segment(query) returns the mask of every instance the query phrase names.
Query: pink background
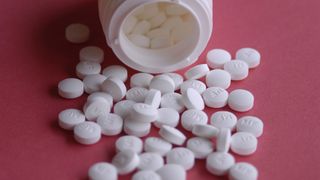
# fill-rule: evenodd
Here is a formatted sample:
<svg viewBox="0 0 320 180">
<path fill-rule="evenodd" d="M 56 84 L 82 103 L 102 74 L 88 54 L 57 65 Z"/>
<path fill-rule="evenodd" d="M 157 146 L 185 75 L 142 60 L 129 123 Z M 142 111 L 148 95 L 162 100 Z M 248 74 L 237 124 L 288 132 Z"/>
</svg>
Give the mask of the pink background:
<svg viewBox="0 0 320 180">
<path fill-rule="evenodd" d="M 75 76 L 74 69 L 77 62 L 79 49 L 87 45 L 98 45 L 105 49 L 106 57 L 104 66 L 120 63 L 104 42 L 104 38 L 98 21 L 96 1 L 87 0 L 67 1 L 48 0 L 16 1 L 10 0 L 2 0 L 0 7 L 0 47 L 1 69 L 0 110 L 1 114 L 0 149 L 0 179 L 58 179 L 63 180 L 86 179 L 88 166 L 98 161 L 110 161 L 114 153 L 115 137 L 104 137 L 98 144 L 88 147 L 80 145 L 73 140 L 72 133 L 60 129 L 57 124 L 57 114 L 63 109 L 73 107 L 80 108 L 86 97 L 75 100 L 64 100 L 57 95 L 57 84 L 62 79 Z M 262 54 L 262 63 L 260 67 L 251 71 L 248 79 L 233 84 L 229 90 L 237 88 L 244 88 L 253 92 L 256 98 L 255 108 L 248 113 L 238 115 L 255 115 L 261 117 L 265 124 L 265 133 L 259 140 L 259 150 L 251 157 L 236 157 L 238 161 L 247 161 L 256 165 L 260 173 L 260 179 L 271 180 L 298 179 L 320 179 L 320 143 L 319 138 L 320 84 L 319 80 L 320 58 L 319 54 L 320 42 L 320 0 L 242 0 L 228 1 L 216 0 L 214 4 L 214 35 L 205 53 L 211 48 L 225 48 L 234 54 L 237 49 L 247 46 L 257 48 Z M 72 22 L 81 22 L 90 26 L 93 35 L 88 43 L 80 45 L 72 45 L 64 40 L 64 28 Z M 197 161 L 196 165 L 188 174 L 188 179 L 220 179 L 207 173 L 204 161 Z M 198 62 L 202 63 L 206 60 L 203 54 Z M 154 128 L 153 135 L 158 135 Z M 135 72 L 130 69 L 130 74 Z M 209 110 L 209 114 L 215 111 Z M 129 177 L 119 179 L 129 179 Z"/>
</svg>

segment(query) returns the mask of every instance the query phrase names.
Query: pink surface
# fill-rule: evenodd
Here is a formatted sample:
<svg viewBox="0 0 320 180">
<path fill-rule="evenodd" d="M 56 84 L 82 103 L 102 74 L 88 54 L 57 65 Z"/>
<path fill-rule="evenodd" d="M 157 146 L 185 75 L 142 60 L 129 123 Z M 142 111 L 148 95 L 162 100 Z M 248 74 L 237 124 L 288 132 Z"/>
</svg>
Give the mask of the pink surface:
<svg viewBox="0 0 320 180">
<path fill-rule="evenodd" d="M 98 161 L 110 161 L 114 153 L 115 137 L 104 137 L 98 144 L 88 147 L 77 144 L 73 139 L 72 133 L 61 130 L 57 124 L 57 114 L 65 108 L 74 107 L 80 108 L 86 97 L 75 100 L 64 100 L 58 97 L 56 88 L 59 81 L 70 76 L 75 76 L 74 69 L 77 62 L 78 50 L 86 45 L 98 45 L 105 48 L 106 56 L 105 66 L 120 63 L 104 42 L 104 38 L 98 21 L 96 1 L 84 0 L 73 1 L 69 0 L 62 1 L 48 0 L 18 1 L 3 0 L 0 7 L 0 42 L 1 72 L 0 107 L 1 111 L 0 152 L 0 179 L 58 179 L 63 180 L 86 179 L 88 166 Z M 256 165 L 260 173 L 260 179 L 271 180 L 298 179 L 320 179 L 319 131 L 320 89 L 319 76 L 320 4 L 318 0 L 303 1 L 299 0 L 238 0 L 234 1 L 214 1 L 214 35 L 207 50 L 214 48 L 224 48 L 234 53 L 239 48 L 248 46 L 256 48 L 262 52 L 262 63 L 260 67 L 250 72 L 249 78 L 242 82 L 233 83 L 231 89 L 244 88 L 253 92 L 256 98 L 255 108 L 248 113 L 238 115 L 256 115 L 262 118 L 265 124 L 265 133 L 259 140 L 259 149 L 252 157 L 237 157 L 237 161 L 247 161 Z M 93 32 L 89 43 L 81 45 L 72 45 L 64 40 L 64 27 L 73 22 L 87 23 Z M 198 161 L 195 167 L 188 174 L 188 179 L 219 179 L 206 172 L 204 161 Z M 199 63 L 204 62 L 205 58 L 201 56 Z M 128 175 L 119 179 L 129 179 Z M 158 135 L 154 129 L 153 135 Z"/>
</svg>

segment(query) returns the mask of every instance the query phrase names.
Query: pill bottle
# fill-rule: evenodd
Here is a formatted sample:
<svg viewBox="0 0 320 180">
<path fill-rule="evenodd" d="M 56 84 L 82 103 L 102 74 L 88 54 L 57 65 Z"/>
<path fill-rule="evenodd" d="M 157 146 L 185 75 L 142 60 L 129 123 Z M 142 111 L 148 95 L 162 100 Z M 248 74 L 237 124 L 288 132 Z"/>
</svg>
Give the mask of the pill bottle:
<svg viewBox="0 0 320 180">
<path fill-rule="evenodd" d="M 128 66 L 139 71 L 151 73 L 157 73 L 172 72 L 186 67 L 196 62 L 201 53 L 203 52 L 212 34 L 213 22 L 213 17 L 212 0 L 99 0 L 99 16 L 108 45 L 122 62 Z M 152 31 L 157 29 L 159 31 Z M 164 13 L 165 19 L 163 17 Z"/>
</svg>

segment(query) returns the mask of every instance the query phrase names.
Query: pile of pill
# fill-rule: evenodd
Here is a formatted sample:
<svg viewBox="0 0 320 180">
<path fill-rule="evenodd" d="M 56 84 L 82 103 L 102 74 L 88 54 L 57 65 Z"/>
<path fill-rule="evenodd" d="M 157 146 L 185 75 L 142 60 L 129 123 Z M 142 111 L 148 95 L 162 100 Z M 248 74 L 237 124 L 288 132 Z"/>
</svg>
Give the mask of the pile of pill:
<svg viewBox="0 0 320 180">
<path fill-rule="evenodd" d="M 126 34 L 128 39 L 135 45 L 139 47 L 145 48 L 158 49 L 166 48 L 174 45 L 185 39 L 192 31 L 194 19 L 190 12 L 180 5 L 164 2 L 159 3 L 153 3 L 145 5 L 134 10 L 132 14 L 127 17 L 122 27 L 122 31 Z"/>
<path fill-rule="evenodd" d="M 228 106 L 235 112 L 246 112 L 252 109 L 254 105 L 254 95 L 246 89 L 238 89 L 228 92 L 231 82 L 245 79 L 249 73 L 249 69 L 257 67 L 260 63 L 260 55 L 257 50 L 250 48 L 244 48 L 237 51 L 234 61 L 228 51 L 220 49 L 213 49 L 207 55 L 207 63 L 194 66 L 182 75 L 173 72 L 155 75 L 141 72 L 128 77 L 128 71 L 124 66 L 112 65 L 102 69 L 101 64 L 104 59 L 104 52 L 99 47 L 89 46 L 80 50 L 79 57 L 80 61 L 76 67 L 76 74 L 78 78 L 67 78 L 59 83 L 58 88 L 60 96 L 67 99 L 73 99 L 81 96 L 85 93 L 89 94 L 82 110 L 72 108 L 64 110 L 58 116 L 60 128 L 73 131 L 75 141 L 85 145 L 91 145 L 96 143 L 104 136 L 119 136 L 115 144 L 116 153 L 111 162 L 98 162 L 90 167 L 88 171 L 89 180 L 116 180 L 119 176 L 134 173 L 132 180 L 187 180 L 187 172 L 193 168 L 196 160 L 206 160 L 206 170 L 217 177 L 227 175 L 232 180 L 253 180 L 258 178 L 258 171 L 252 164 L 244 162 L 237 162 L 230 152 L 242 156 L 252 155 L 257 150 L 258 139 L 263 133 L 263 121 L 256 116 L 246 116 L 239 118 L 232 112 L 218 110 L 222 108 Z M 71 42 L 81 42 L 87 34 L 83 32 L 83 36 L 69 36 Z M 152 126 L 158 127 L 158 137 L 148 137 Z M 205 113 L 204 108 L 213 108 L 217 110 L 209 116 Z M 187 137 L 178 127 L 179 123 L 189 133 Z M 142 137 L 146 137 L 143 142 Z"/>
</svg>

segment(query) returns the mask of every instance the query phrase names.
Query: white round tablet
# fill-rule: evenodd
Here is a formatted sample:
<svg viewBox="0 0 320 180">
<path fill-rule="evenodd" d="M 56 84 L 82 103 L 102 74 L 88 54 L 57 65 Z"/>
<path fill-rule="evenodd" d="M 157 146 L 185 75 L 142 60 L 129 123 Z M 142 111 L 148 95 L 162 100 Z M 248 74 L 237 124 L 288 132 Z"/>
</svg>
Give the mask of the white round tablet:
<svg viewBox="0 0 320 180">
<path fill-rule="evenodd" d="M 117 102 L 124 98 L 126 94 L 127 89 L 126 88 L 125 84 L 120 79 L 112 77 L 107 78 L 102 84 L 101 86 L 101 90 L 110 94 L 113 98 L 115 102 Z"/>
<path fill-rule="evenodd" d="M 148 89 L 140 87 L 135 87 L 130 89 L 129 89 L 126 94 L 126 99 L 129 100 L 136 101 L 134 102 L 140 103 L 144 102 L 147 95 L 149 91 Z"/>
<path fill-rule="evenodd" d="M 132 172 L 136 169 L 139 164 L 139 157 L 137 153 L 132 150 L 128 149 L 117 153 L 113 158 L 112 160 L 112 164 L 116 167 L 118 172 L 120 175 L 124 175 L 128 174 Z"/>
<path fill-rule="evenodd" d="M 205 107 L 205 105 L 201 95 L 194 89 L 192 88 L 188 88 L 185 93 L 182 94 L 182 99 L 184 103 L 185 107 L 189 108 L 187 109 L 192 109 L 203 110 Z"/>
<path fill-rule="evenodd" d="M 151 91 L 150 89 L 146 95 L 144 102 L 144 103 L 152 106 L 153 107 L 158 109 L 161 103 L 161 92 L 159 90 L 151 89 Z"/>
<path fill-rule="evenodd" d="M 206 76 L 206 74 L 210 71 L 208 65 L 206 64 L 199 64 L 201 65 L 197 65 L 193 67 L 187 71 L 186 71 L 184 75 L 185 75 L 186 79 L 191 80 L 199 79 L 205 76 Z"/>
<path fill-rule="evenodd" d="M 76 109 L 67 109 L 62 111 L 61 111 L 58 116 L 59 122 L 59 126 L 64 129 L 67 130 L 73 130 L 74 127 L 78 124 L 85 122 L 85 117 L 83 113 L 80 110 Z"/>
<path fill-rule="evenodd" d="M 202 94 L 206 89 L 206 85 L 202 82 L 198 80 L 188 80 L 184 82 L 181 85 L 181 86 L 180 90 L 182 94 L 189 88 L 191 88 L 195 89 L 198 93 Z"/>
<path fill-rule="evenodd" d="M 216 146 L 217 152 L 228 152 L 230 148 L 231 142 L 231 132 L 229 128 L 223 128 L 219 130 L 219 133 L 216 140 Z"/>
<path fill-rule="evenodd" d="M 175 89 L 175 84 L 173 80 L 169 76 L 165 75 L 158 75 L 153 78 L 150 83 L 150 89 L 156 89 L 160 91 L 161 91 L 162 94 L 171 93 L 173 93 Z"/>
<path fill-rule="evenodd" d="M 163 95 L 161 101 L 161 108 L 170 108 L 174 109 L 180 113 L 182 113 L 185 109 L 185 107 L 182 100 L 182 95 L 181 95 L 177 93 L 168 93 Z"/>
<path fill-rule="evenodd" d="M 69 42 L 78 44 L 79 43 L 83 43 L 87 41 L 88 41 L 90 35 L 90 31 L 87 25 L 81 24 L 76 23 L 74 24 L 70 24 L 65 30 L 65 36 L 66 38 Z"/>
<path fill-rule="evenodd" d="M 213 126 L 206 124 L 207 125 L 199 124 L 195 124 L 193 127 L 192 131 L 193 135 L 197 136 L 211 139 L 212 138 L 217 137 L 219 133 L 219 129 Z"/>
<path fill-rule="evenodd" d="M 99 162 L 94 164 L 89 168 L 88 172 L 88 176 L 90 180 L 116 180 L 118 179 L 117 170 L 115 166 L 109 163 L 103 162 Z"/>
<path fill-rule="evenodd" d="M 234 166 L 233 165 L 229 171 L 229 179 L 232 180 L 257 180 L 258 178 L 258 170 L 252 165 L 248 163 L 244 162 L 238 162 L 240 163 L 236 163 Z"/>
<path fill-rule="evenodd" d="M 213 113 L 211 117 L 210 124 L 220 129 L 225 128 L 229 128 L 232 132 L 235 128 L 237 123 L 237 118 L 233 113 L 226 111 L 219 111 L 214 113 Z"/>
<path fill-rule="evenodd" d="M 194 109 L 191 109 L 184 112 L 181 117 L 181 123 L 182 127 L 188 131 L 192 131 L 194 125 L 197 124 L 203 124 L 203 125 L 207 124 L 208 120 L 208 118 L 207 114 L 203 111 Z"/>
<path fill-rule="evenodd" d="M 228 106 L 233 110 L 240 112 L 244 112 L 248 111 L 252 109 L 254 105 L 254 97 L 252 93 L 246 90 L 240 89 L 239 89 L 232 91 L 229 95 L 228 102 Z"/>
<path fill-rule="evenodd" d="M 154 124 L 156 127 L 160 128 L 164 125 L 165 125 L 173 127 L 179 126 L 178 125 L 180 117 L 179 113 L 174 109 L 168 108 L 161 108 L 159 109 L 158 110 L 158 117 Z"/>
<path fill-rule="evenodd" d="M 109 102 L 110 105 L 113 105 L 113 98 L 110 94 L 103 92 L 95 92 L 91 94 L 90 94 L 87 99 L 88 102 L 91 102 L 101 98 Z"/>
<path fill-rule="evenodd" d="M 150 123 L 154 121 L 158 118 L 158 110 L 154 107 L 150 105 L 142 103 L 137 103 L 133 105 L 132 108 L 130 115 L 131 119 L 135 120 L 138 122 L 146 123 Z"/>
<path fill-rule="evenodd" d="M 151 152 L 160 154 L 162 156 L 166 155 L 172 148 L 172 144 L 160 138 L 156 137 L 148 137 L 145 141 L 144 146 L 144 150 L 147 152 Z"/>
<path fill-rule="evenodd" d="M 221 108 L 226 106 L 228 100 L 229 94 L 225 89 L 218 87 L 210 87 L 204 92 L 203 92 L 202 96 L 206 106 L 213 108 Z"/>
<path fill-rule="evenodd" d="M 122 66 L 118 65 L 113 65 L 109 66 L 104 69 L 103 68 L 102 74 L 108 78 L 110 77 L 114 77 L 119 79 L 124 82 L 126 81 L 128 77 L 128 73 L 126 68 Z"/>
<path fill-rule="evenodd" d="M 119 152 L 130 149 L 131 150 L 132 150 L 138 154 L 140 154 L 142 151 L 143 147 L 143 143 L 141 139 L 135 136 L 127 135 L 126 136 L 122 136 L 119 138 L 117 140 L 115 144 L 116 148 L 116 151 Z"/>
<path fill-rule="evenodd" d="M 192 137 L 194 138 L 190 138 L 187 142 L 187 148 L 191 150 L 194 154 L 196 159 L 205 159 L 209 154 L 213 152 L 214 148 L 214 145 L 211 140 L 209 140 L 205 138 L 197 137 Z"/>
<path fill-rule="evenodd" d="M 158 153 L 146 152 L 147 153 L 143 153 L 138 157 L 140 158 L 140 162 L 138 168 L 140 170 L 148 170 L 155 171 L 159 169 L 164 166 L 164 161 L 163 157 L 159 154 Z"/>
<path fill-rule="evenodd" d="M 114 113 L 120 116 L 124 119 L 129 115 L 132 109 L 132 106 L 137 103 L 133 102 L 135 101 L 127 100 L 123 100 L 118 102 L 114 105 Z"/>
<path fill-rule="evenodd" d="M 251 133 L 256 137 L 260 137 L 262 135 L 263 131 L 264 124 L 263 124 L 262 120 L 257 117 L 253 116 L 245 116 L 241 118 L 238 121 L 236 126 L 237 132 L 246 132 Z"/>
<path fill-rule="evenodd" d="M 96 121 L 98 117 L 103 115 L 107 115 L 109 114 L 111 110 L 111 106 L 108 101 L 107 101 L 103 99 L 96 99 L 96 100 L 91 102 L 87 102 L 84 106 L 84 113 L 86 117 L 87 120 L 92 121 Z"/>
<path fill-rule="evenodd" d="M 214 49 L 210 51 L 209 51 L 207 55 L 207 63 L 210 68 L 215 69 L 219 69 L 223 68 L 224 64 L 230 61 L 231 61 L 231 54 L 227 51 L 223 49 Z"/>
<path fill-rule="evenodd" d="M 255 49 L 251 48 L 241 48 L 243 49 L 239 49 L 236 53 L 236 59 L 242 60 L 248 64 L 249 68 L 257 68 L 255 67 L 259 66 L 261 57 L 260 53 Z"/>
<path fill-rule="evenodd" d="M 146 73 L 138 73 L 133 75 L 132 75 L 130 79 L 130 86 L 131 88 L 136 87 L 149 88 L 150 83 L 154 76 L 150 74 Z"/>
<path fill-rule="evenodd" d="M 125 119 L 124 124 L 124 132 L 129 135 L 137 136 L 138 137 L 142 137 L 146 136 L 150 133 L 151 129 L 151 123 L 146 123 L 138 121 L 134 119 L 130 119 L 130 117 L 129 117 Z"/>
<path fill-rule="evenodd" d="M 100 140 L 101 136 L 101 129 L 99 125 L 93 122 L 88 122 L 86 121 L 75 126 L 74 129 L 74 137 L 76 141 L 80 143 L 85 145 L 89 145 L 97 143 Z"/>
<path fill-rule="evenodd" d="M 101 66 L 100 64 L 95 62 L 82 61 L 78 63 L 76 67 L 76 73 L 79 78 L 82 79 L 86 76 L 89 75 L 99 74 L 101 70 Z"/>
<path fill-rule="evenodd" d="M 96 46 L 88 46 L 81 49 L 79 55 L 80 61 L 87 61 L 91 62 L 102 63 L 104 60 L 104 51 L 100 48 Z"/>
<path fill-rule="evenodd" d="M 218 176 L 222 176 L 227 174 L 229 170 L 235 163 L 235 159 L 231 154 L 223 152 L 215 152 L 208 155 L 208 156 L 206 160 L 206 169 L 212 174 Z"/>
<path fill-rule="evenodd" d="M 182 166 L 185 170 L 189 170 L 194 166 L 195 162 L 195 157 L 192 151 L 186 148 L 182 147 L 176 147 L 178 148 L 173 148 L 172 150 L 168 152 L 166 156 L 166 160 L 167 164 L 177 164 Z"/>
<path fill-rule="evenodd" d="M 184 80 L 183 76 L 177 73 L 167 73 L 164 75 L 166 75 L 172 78 L 175 84 L 175 90 L 179 90 L 181 85 L 182 84 Z"/>
<path fill-rule="evenodd" d="M 160 130 L 159 133 L 160 136 L 169 142 L 176 145 L 181 145 L 185 142 L 186 138 L 186 137 L 182 132 L 175 128 L 169 126 L 163 125 Z"/>
<path fill-rule="evenodd" d="M 206 83 L 208 87 L 219 87 L 224 89 L 228 89 L 230 87 L 231 83 L 231 77 L 230 73 L 224 70 L 217 69 L 209 72 L 206 76 Z"/>
<path fill-rule="evenodd" d="M 147 170 L 142 170 L 144 171 L 139 171 L 135 173 L 132 177 L 132 180 L 161 180 L 160 174 L 159 176 L 156 172 Z"/>
<path fill-rule="evenodd" d="M 82 81 L 78 79 L 72 78 L 68 78 L 59 82 L 58 87 L 58 92 L 61 97 L 68 99 L 73 99 L 81 96 L 84 92 L 84 85 Z"/>
<path fill-rule="evenodd" d="M 253 154 L 256 150 L 257 149 L 258 141 L 256 137 L 250 133 L 244 132 L 238 132 L 233 135 L 232 136 L 231 145 L 231 149 L 234 153 L 245 156 Z"/>
<path fill-rule="evenodd" d="M 99 124 L 101 128 L 102 134 L 108 136 L 112 136 L 117 135 L 121 133 L 123 128 L 123 120 L 119 115 L 111 113 L 109 113 L 109 114 L 101 116 L 100 115 L 97 119 L 97 124 Z"/>
<path fill-rule="evenodd" d="M 185 180 L 187 179 L 187 175 L 185 170 L 181 165 L 173 164 L 167 164 L 161 168 L 157 171 L 156 172 L 160 175 L 162 180 Z"/>
<path fill-rule="evenodd" d="M 248 77 L 249 73 L 249 68 L 247 64 L 243 61 L 239 60 L 234 60 L 227 62 L 224 66 L 224 70 L 230 73 L 231 77 L 232 80 L 236 81 L 243 80 Z"/>
<path fill-rule="evenodd" d="M 85 76 L 83 80 L 84 86 L 84 88 L 85 92 L 89 94 L 100 91 L 101 84 L 106 80 L 106 77 L 102 75 L 98 74 L 93 74 L 95 75 L 89 75 Z"/>
</svg>

